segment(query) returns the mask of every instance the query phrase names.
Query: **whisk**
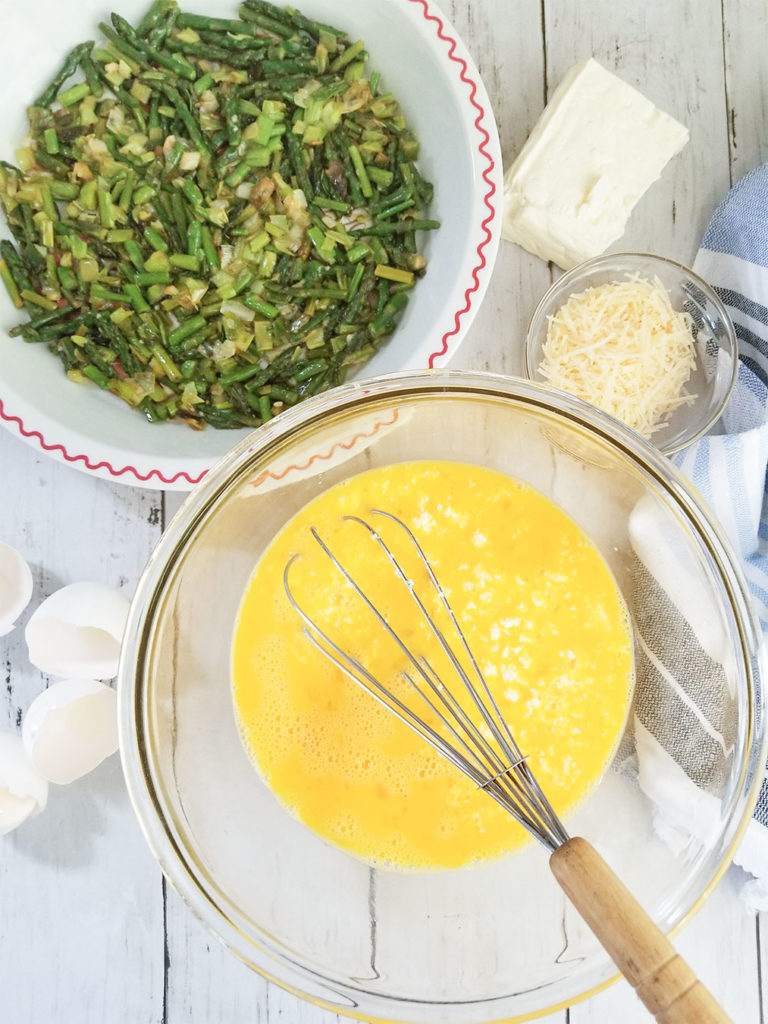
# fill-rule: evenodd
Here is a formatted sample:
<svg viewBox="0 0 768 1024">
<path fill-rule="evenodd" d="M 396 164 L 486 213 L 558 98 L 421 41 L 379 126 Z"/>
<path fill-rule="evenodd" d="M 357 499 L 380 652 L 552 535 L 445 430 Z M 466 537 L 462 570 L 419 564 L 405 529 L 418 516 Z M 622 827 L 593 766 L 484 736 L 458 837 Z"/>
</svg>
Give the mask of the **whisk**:
<svg viewBox="0 0 768 1024">
<path fill-rule="evenodd" d="M 393 523 L 426 572 L 428 584 L 444 613 L 439 624 L 403 563 L 371 522 L 357 515 L 343 518 L 357 525 L 381 549 L 426 622 L 453 674 L 451 687 L 426 658 L 412 651 L 392 624 L 313 527 L 310 532 L 320 548 L 401 651 L 407 668 L 400 673 L 415 701 L 407 702 L 373 675 L 360 660 L 337 644 L 302 608 L 290 588 L 290 572 L 299 555 L 294 555 L 284 570 L 284 586 L 289 601 L 304 623 L 305 635 L 323 655 L 438 751 L 516 819 L 549 853 L 550 868 L 564 891 L 659 1024 L 723 1024 L 730 1019 L 663 934 L 587 839 L 569 836 L 535 777 L 504 718 L 480 668 L 446 594 L 416 536 L 402 520 L 388 511 L 371 510 L 370 516 Z M 478 722 L 465 709 L 455 693 L 463 693 L 477 711 Z M 423 716 L 440 723 L 437 729 Z M 453 646 L 445 634 L 453 633 Z"/>
</svg>

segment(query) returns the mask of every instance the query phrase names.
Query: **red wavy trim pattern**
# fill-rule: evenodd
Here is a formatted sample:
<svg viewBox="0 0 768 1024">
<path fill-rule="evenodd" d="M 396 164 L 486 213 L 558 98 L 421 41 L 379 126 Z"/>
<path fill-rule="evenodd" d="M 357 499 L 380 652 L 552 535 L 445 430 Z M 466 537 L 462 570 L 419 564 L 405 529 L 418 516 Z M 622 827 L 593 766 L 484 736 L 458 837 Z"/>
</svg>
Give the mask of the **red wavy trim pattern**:
<svg viewBox="0 0 768 1024">
<path fill-rule="evenodd" d="M 157 476 L 158 487 L 162 484 L 172 484 L 183 478 L 191 485 L 198 483 L 208 470 L 203 471 L 199 476 L 193 477 L 182 471 L 170 477 L 166 476 L 159 470 L 150 470 L 147 474 L 143 474 L 135 467 L 130 465 L 117 469 L 108 461 L 93 462 L 86 456 L 82 454 L 70 454 L 62 444 L 57 443 L 49 444 L 38 430 L 27 430 L 19 416 L 7 413 L 0 399 L 0 417 L 6 422 L 13 423 L 23 438 L 35 440 L 44 451 L 51 453 L 59 453 L 63 459 L 72 464 L 82 462 L 83 466 L 91 471 L 106 470 L 113 476 L 118 479 L 125 474 L 130 474 L 136 479 L 143 482 L 148 482 Z"/>
<path fill-rule="evenodd" d="M 438 38 L 449 44 L 448 58 L 460 66 L 460 78 L 470 89 L 470 102 L 477 112 L 474 124 L 481 138 L 478 149 L 488 162 L 482 177 L 488 187 L 483 200 L 488 212 L 481 225 L 485 237 L 476 248 L 477 261 L 472 271 L 472 284 L 465 290 L 463 307 L 455 313 L 453 327 L 442 336 L 440 349 L 431 353 L 428 360 L 429 369 L 434 368 L 435 361 L 447 352 L 450 338 L 458 334 L 461 320 L 470 308 L 472 295 L 480 288 L 479 275 L 487 263 L 484 251 L 493 237 L 489 226 L 495 216 L 494 196 L 497 188 L 491 178 L 495 163 L 487 148 L 490 136 L 483 123 L 487 116 L 484 108 L 476 99 L 477 85 L 469 75 L 466 61 L 455 53 L 457 41 L 446 32 L 444 22 L 428 8 L 427 0 L 407 0 L 422 7 L 422 16 L 426 21 L 435 23 Z M 38 430 L 27 430 L 21 418 L 6 411 L 0 399 L 0 418 L 14 425 L 22 437 L 36 441 L 45 452 L 58 454 L 65 461 L 71 464 L 78 464 L 90 471 L 105 470 L 117 480 L 128 474 L 141 483 L 157 482 L 158 486 L 174 484 L 183 479 L 191 485 L 198 483 L 205 475 L 205 471 L 194 477 L 183 471 L 168 477 L 155 468 L 144 474 L 131 464 L 116 469 L 108 460 L 94 462 L 83 454 L 71 454 L 61 443 L 49 443 Z M 329 458 L 338 445 L 325 455 L 314 455 L 310 460 Z M 350 447 L 365 435 L 358 435 L 349 442 Z M 305 467 L 291 466 L 284 470 L 308 468 L 309 462 Z"/>
<path fill-rule="evenodd" d="M 377 421 L 369 432 L 361 432 L 355 435 L 347 442 L 338 442 L 333 445 L 330 450 L 324 453 L 315 453 L 304 464 L 290 464 L 280 471 L 275 473 L 265 469 L 250 482 L 250 486 L 256 488 L 260 486 L 269 478 L 279 482 L 290 472 L 304 472 L 317 461 L 324 461 L 330 459 L 338 450 L 351 451 L 360 440 L 373 438 L 380 429 L 394 425 L 399 417 L 399 410 L 394 408 L 391 420 Z"/>
</svg>

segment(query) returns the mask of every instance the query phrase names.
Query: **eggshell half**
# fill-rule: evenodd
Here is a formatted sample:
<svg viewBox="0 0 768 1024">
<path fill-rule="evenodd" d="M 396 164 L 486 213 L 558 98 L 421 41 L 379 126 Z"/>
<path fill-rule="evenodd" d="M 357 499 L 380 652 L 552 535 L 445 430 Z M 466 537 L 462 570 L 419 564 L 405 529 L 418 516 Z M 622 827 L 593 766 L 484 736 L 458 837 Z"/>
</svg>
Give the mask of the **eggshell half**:
<svg viewBox="0 0 768 1024">
<path fill-rule="evenodd" d="M 19 735 L 6 731 L 0 731 L 0 835 L 4 835 L 15 829 L 29 817 L 40 813 L 46 805 L 48 796 L 48 781 L 36 771 L 25 750 L 22 739 Z"/>
<path fill-rule="evenodd" d="M 67 679 L 54 683 L 33 701 L 24 718 L 22 729 L 23 745 L 35 769 L 50 782 L 66 784 L 87 774 L 118 748 L 116 692 L 108 686 L 95 680 Z"/>
<path fill-rule="evenodd" d="M 16 620 L 24 610 L 31 599 L 33 588 L 33 580 L 31 571 L 26 561 L 15 549 L 8 545 L 0 542 L 0 636 L 5 635 L 14 628 Z"/>
<path fill-rule="evenodd" d="M 25 634 L 30 661 L 42 671 L 56 675 L 77 678 L 109 679 L 116 675 L 121 642 L 130 602 L 115 589 L 99 583 L 85 581 L 68 585 L 53 593 L 35 610 L 26 627 Z"/>
</svg>

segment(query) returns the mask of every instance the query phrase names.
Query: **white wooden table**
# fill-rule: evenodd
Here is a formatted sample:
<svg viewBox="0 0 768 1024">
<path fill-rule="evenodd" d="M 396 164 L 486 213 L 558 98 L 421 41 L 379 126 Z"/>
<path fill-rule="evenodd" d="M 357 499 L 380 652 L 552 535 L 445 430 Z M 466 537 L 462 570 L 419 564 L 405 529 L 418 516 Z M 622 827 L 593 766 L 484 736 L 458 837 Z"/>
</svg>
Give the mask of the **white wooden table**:
<svg viewBox="0 0 768 1024">
<path fill-rule="evenodd" d="M 132 815 L 116 757 L 72 787 L 52 788 L 48 812 L 0 842 L 0 1024 L 336 1024 L 343 1019 L 300 1001 L 247 970 L 212 939 L 167 888 Z M 517 153 L 555 85 L 573 63 L 593 55 L 690 127 L 692 140 L 636 209 L 620 247 L 652 250 L 690 263 L 711 211 L 732 182 L 768 156 L 768 8 L 763 0 L 591 0 L 444 0 L 445 10 L 477 61 L 495 109 L 506 163 Z M 129 596 L 148 555 L 180 497 L 110 484 L 57 464 L 4 431 L 0 433 L 0 539 L 20 548 L 34 568 L 36 602 L 64 583 L 90 578 L 117 585 Z M 743 876 L 733 867 L 700 913 L 679 937 L 678 944 L 738 1024 L 765 1022 L 768 915 L 755 919 L 737 896 Z M 551 278 L 546 265 L 504 242 L 483 308 L 456 358 L 455 366 L 515 373 L 521 369 L 521 341 L 532 309 Z M 0 641 L 2 668 L 0 727 L 17 725 L 30 700 L 47 682 L 27 661 L 21 628 Z M 545 1019 L 552 1024 L 638 1024 L 648 1019 L 623 981 L 591 1000 Z"/>
</svg>

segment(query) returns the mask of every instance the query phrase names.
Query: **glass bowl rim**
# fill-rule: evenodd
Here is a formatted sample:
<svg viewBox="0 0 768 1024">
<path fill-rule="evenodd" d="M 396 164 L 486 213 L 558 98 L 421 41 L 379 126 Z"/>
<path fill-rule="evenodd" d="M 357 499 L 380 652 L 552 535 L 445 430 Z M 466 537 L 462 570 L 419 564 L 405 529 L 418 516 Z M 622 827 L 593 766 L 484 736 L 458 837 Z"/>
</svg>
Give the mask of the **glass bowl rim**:
<svg viewBox="0 0 768 1024">
<path fill-rule="evenodd" d="M 657 446 L 663 454 L 669 456 L 683 450 L 706 434 L 720 418 L 732 394 L 738 377 L 739 361 L 738 343 L 733 322 L 723 302 L 712 287 L 694 270 L 682 262 L 654 253 L 628 250 L 619 252 L 603 254 L 583 262 L 566 272 L 549 286 L 538 303 L 528 323 L 524 347 L 524 369 L 527 380 L 559 391 L 551 385 L 536 379 L 538 366 L 534 363 L 532 349 L 537 336 L 546 317 L 546 311 L 559 291 L 570 292 L 573 283 L 583 277 L 607 267 L 616 262 L 625 262 L 629 270 L 633 261 L 646 260 L 675 269 L 688 276 L 714 306 L 721 321 L 733 359 L 728 384 L 722 399 L 710 414 L 706 421 L 692 433 L 674 444 Z"/>
<path fill-rule="evenodd" d="M 743 762 L 721 833 L 724 853 L 690 906 L 681 909 L 671 931 L 676 932 L 696 913 L 724 873 L 749 822 L 758 794 L 768 743 L 764 716 L 759 713 L 766 668 L 758 627 L 741 567 L 719 525 L 680 472 L 653 445 L 592 405 L 536 382 L 493 373 L 439 369 L 391 374 L 345 384 L 288 410 L 236 444 L 190 492 L 156 545 L 138 583 L 126 625 L 117 679 L 120 756 L 129 796 L 143 834 L 167 881 L 213 936 L 239 958 L 268 979 L 319 1006 L 362 1019 L 357 1000 L 365 996 L 372 1009 L 364 1011 L 364 1020 L 389 1022 L 395 1005 L 399 1012 L 424 1007 L 425 1001 L 349 987 L 282 953 L 277 944 L 253 943 L 228 913 L 240 908 L 220 906 L 199 880 L 191 851 L 181 848 L 164 813 L 162 801 L 146 767 L 148 741 L 142 709 L 145 699 L 147 637 L 151 630 L 151 614 L 198 528 L 237 480 L 244 464 L 290 435 L 291 431 L 348 409 L 363 408 L 371 402 L 431 394 L 476 396 L 514 401 L 558 415 L 566 422 L 585 429 L 628 457 L 632 463 L 649 474 L 691 522 L 713 558 L 737 625 L 749 699 Z M 586 999 L 616 980 L 617 974 L 560 1003 L 535 1011 L 536 1017 Z M 501 1018 L 506 1024 L 532 1019 L 530 1012 L 516 1018 L 514 1007 Z M 507 995 L 482 1001 L 503 1003 L 515 997 Z M 327 997 L 313 994 L 319 985 Z M 340 1002 L 328 1001 L 331 992 Z"/>
</svg>

